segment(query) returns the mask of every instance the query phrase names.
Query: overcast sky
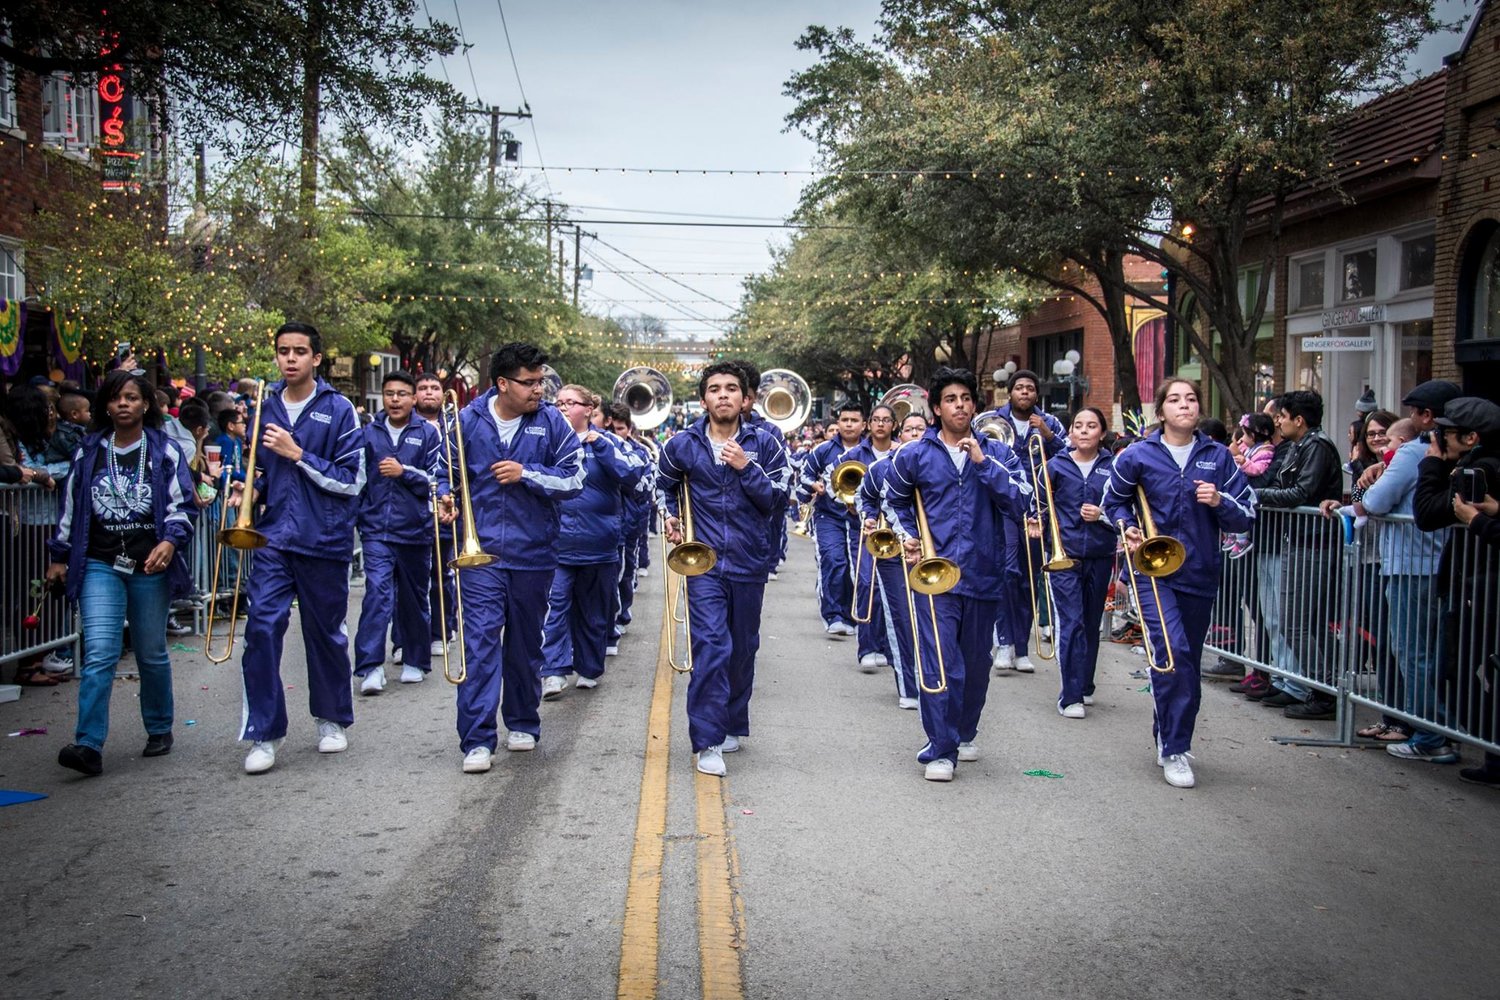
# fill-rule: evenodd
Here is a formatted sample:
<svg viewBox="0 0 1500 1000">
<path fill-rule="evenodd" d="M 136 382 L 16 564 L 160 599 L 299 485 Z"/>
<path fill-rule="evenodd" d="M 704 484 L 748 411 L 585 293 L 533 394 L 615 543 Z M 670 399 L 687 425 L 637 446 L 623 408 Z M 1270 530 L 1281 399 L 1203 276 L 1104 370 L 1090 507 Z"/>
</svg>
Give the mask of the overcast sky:
<svg viewBox="0 0 1500 1000">
<path fill-rule="evenodd" d="M 698 176 L 568 173 L 564 167 L 622 167 L 805 170 L 812 165 L 814 148 L 798 134 L 782 131 L 790 101 L 781 94 L 785 79 L 811 61 L 794 43 L 809 24 L 846 25 L 867 39 L 874 30 L 880 0 L 762 0 L 753 4 L 717 0 L 636 0 L 627 4 L 600 0 L 425 0 L 433 18 L 462 24 L 470 55 L 447 57 L 435 71 L 445 72 L 455 87 L 481 103 L 511 109 L 522 103 L 516 72 L 535 117 L 531 123 L 509 124 L 524 144 L 518 178 L 535 179 L 579 218 L 708 221 L 667 212 L 782 219 L 793 209 L 806 176 Z M 585 260 L 596 272 L 583 300 L 594 311 L 623 317 L 645 313 L 667 319 L 673 333 L 711 335 L 735 307 L 744 276 L 769 266 L 768 242 L 785 239 L 784 230 L 642 226 L 603 222 L 584 225 L 599 241 L 584 240 Z M 1434 70 L 1458 44 L 1458 35 L 1430 39 L 1413 62 L 1413 76 Z M 1439 12 L 1448 21 L 1467 16 L 1473 5 L 1462 0 L 1442 0 Z M 501 2 L 515 56 L 513 67 L 501 21 Z M 613 273 L 653 269 L 669 275 Z"/>
</svg>

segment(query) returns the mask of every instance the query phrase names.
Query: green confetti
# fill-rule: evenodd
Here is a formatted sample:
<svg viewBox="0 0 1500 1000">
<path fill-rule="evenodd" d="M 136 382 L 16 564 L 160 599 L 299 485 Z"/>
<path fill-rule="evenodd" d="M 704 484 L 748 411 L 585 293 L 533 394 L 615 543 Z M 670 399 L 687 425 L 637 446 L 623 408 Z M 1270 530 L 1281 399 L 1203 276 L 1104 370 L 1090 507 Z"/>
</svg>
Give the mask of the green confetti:
<svg viewBox="0 0 1500 1000">
<path fill-rule="evenodd" d="M 1137 689 L 1137 691 L 1143 693 L 1152 691 L 1151 685 L 1149 684 L 1144 685 Z"/>
<path fill-rule="evenodd" d="M 1056 779 L 1062 779 L 1064 775 L 1043 769 L 1025 770 L 1022 774 L 1026 776 Z"/>
<path fill-rule="evenodd" d="M 197 648 L 178 642 L 174 642 L 170 644 L 169 649 L 173 651 L 188 652 L 195 652 Z"/>
</svg>

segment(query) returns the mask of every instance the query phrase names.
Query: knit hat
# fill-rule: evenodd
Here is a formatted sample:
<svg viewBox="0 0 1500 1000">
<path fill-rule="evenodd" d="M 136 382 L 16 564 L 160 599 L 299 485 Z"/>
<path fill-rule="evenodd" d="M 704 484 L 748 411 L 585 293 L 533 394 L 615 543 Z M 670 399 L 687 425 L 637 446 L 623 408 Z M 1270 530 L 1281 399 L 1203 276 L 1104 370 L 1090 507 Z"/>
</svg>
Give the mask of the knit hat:
<svg viewBox="0 0 1500 1000">
<path fill-rule="evenodd" d="M 1363 414 L 1367 414 L 1375 411 L 1378 407 L 1377 401 L 1372 389 L 1366 388 L 1357 401 L 1354 408 L 1356 413 Z"/>
</svg>

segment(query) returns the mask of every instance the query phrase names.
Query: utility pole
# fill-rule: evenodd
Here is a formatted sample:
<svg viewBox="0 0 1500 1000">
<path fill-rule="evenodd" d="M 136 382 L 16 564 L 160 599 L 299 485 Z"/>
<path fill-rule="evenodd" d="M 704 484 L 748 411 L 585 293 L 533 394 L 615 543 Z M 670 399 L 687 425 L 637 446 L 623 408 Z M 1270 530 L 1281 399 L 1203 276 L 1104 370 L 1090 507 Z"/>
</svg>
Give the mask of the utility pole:
<svg viewBox="0 0 1500 1000">
<path fill-rule="evenodd" d="M 546 223 L 546 231 L 545 246 L 550 247 L 553 227 L 552 218 L 552 204 L 550 199 L 544 200 Z"/>
<path fill-rule="evenodd" d="M 579 279 L 581 272 L 581 239 L 582 233 L 580 227 L 574 226 L 574 257 L 572 299 L 573 309 L 577 311 L 579 303 Z"/>
<path fill-rule="evenodd" d="M 206 145 L 202 142 L 194 144 L 195 168 L 195 203 L 206 203 Z"/>
<path fill-rule="evenodd" d="M 558 246 L 558 280 L 560 285 L 566 285 L 565 274 L 566 261 L 565 254 L 565 245 L 563 241 L 559 239 Z"/>
<path fill-rule="evenodd" d="M 465 108 L 465 113 L 485 115 L 490 118 L 489 152 L 488 165 L 489 176 L 488 181 L 489 190 L 493 192 L 500 156 L 500 132 L 499 123 L 502 118 L 531 119 L 533 115 L 528 108 L 519 108 L 515 111 L 501 111 L 498 106 Z"/>
</svg>

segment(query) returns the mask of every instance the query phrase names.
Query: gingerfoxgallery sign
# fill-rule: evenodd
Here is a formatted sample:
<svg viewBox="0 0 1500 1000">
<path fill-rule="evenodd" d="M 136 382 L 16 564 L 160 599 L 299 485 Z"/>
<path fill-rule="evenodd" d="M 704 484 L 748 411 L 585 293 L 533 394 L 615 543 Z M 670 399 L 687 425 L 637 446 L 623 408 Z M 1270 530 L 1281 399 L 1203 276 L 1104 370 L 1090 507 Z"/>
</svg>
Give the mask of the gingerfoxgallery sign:
<svg viewBox="0 0 1500 1000">
<path fill-rule="evenodd" d="M 1385 322 L 1385 305 L 1369 305 L 1358 307 L 1349 307 L 1325 311 L 1321 315 L 1321 329 L 1328 330 L 1365 324 Z"/>
<path fill-rule="evenodd" d="M 1370 336 L 1335 336 L 1315 337 L 1310 336 L 1302 338 L 1301 349 L 1306 353 L 1323 352 L 1347 352 L 1370 351 L 1374 350 L 1374 338 Z"/>
</svg>

